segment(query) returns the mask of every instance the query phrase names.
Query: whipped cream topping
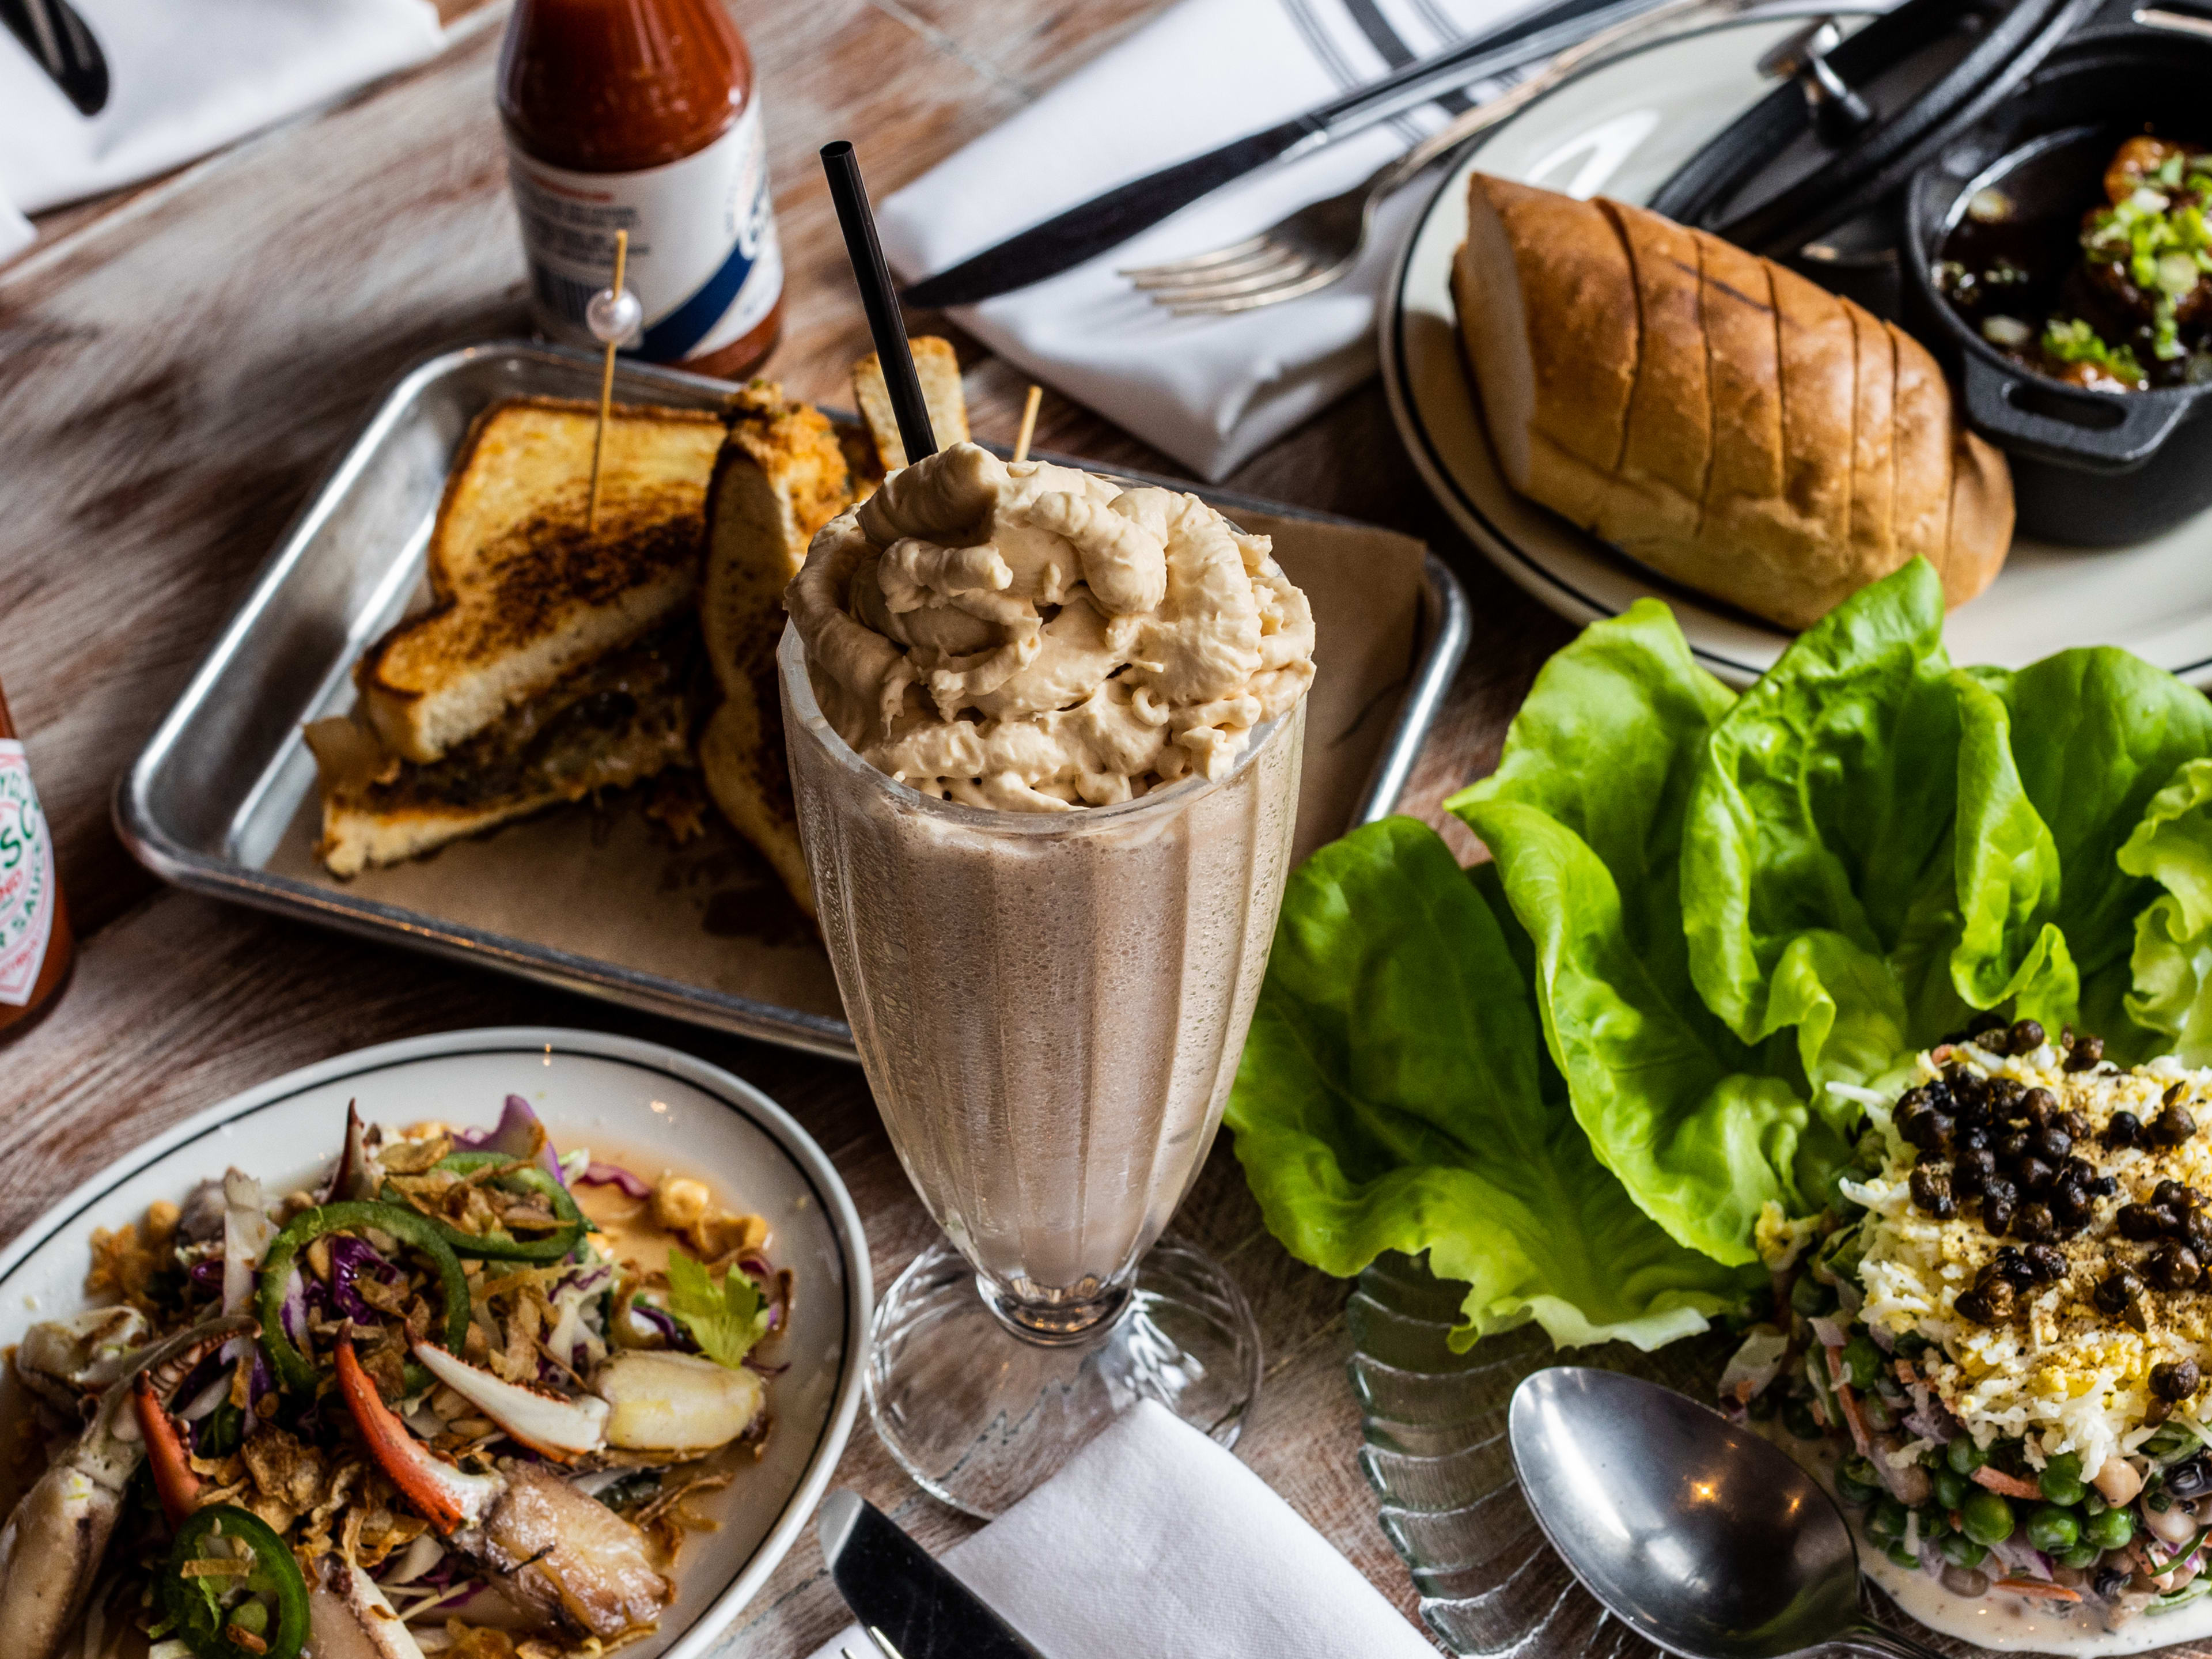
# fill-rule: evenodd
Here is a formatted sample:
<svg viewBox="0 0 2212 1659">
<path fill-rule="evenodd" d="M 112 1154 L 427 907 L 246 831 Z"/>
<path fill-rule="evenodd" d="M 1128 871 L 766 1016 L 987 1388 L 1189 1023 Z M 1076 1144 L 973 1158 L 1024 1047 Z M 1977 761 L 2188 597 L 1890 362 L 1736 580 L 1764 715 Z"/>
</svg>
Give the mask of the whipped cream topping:
<svg viewBox="0 0 2212 1659">
<path fill-rule="evenodd" d="M 1192 775 L 1214 780 L 1231 770 L 1255 727 L 1291 710 L 1312 680 L 1313 618 L 1306 599 L 1274 563 L 1268 538 L 1243 534 L 1197 497 L 1036 461 L 1008 465 L 975 444 L 959 444 L 892 475 L 879 491 L 821 530 L 786 597 L 825 717 L 848 744 L 877 769 L 925 793 L 985 808 L 1048 812 L 1123 802 Z"/>
</svg>

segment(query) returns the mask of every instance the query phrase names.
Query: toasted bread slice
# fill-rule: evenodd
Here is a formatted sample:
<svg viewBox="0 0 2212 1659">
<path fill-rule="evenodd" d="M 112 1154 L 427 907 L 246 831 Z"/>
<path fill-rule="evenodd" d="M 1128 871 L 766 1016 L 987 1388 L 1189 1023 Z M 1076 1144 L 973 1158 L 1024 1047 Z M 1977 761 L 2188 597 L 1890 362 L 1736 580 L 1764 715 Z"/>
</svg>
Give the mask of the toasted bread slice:
<svg viewBox="0 0 2212 1659">
<path fill-rule="evenodd" d="M 716 465 L 707 508 L 708 551 L 700 608 L 707 648 L 724 701 L 700 741 L 700 763 L 710 793 L 726 817 L 763 853 L 811 917 L 814 903 L 797 830 L 781 715 L 775 655 L 784 623 L 782 591 L 797 573 L 814 534 L 851 502 L 851 487 L 845 452 L 834 428 L 816 409 L 783 402 L 779 388 L 757 383 L 733 404 L 730 436 Z"/>
<path fill-rule="evenodd" d="M 817 915 L 799 836 L 779 703 L 750 694 L 726 699 L 709 721 L 699 741 L 698 759 L 709 793 L 729 822 L 754 845 L 782 879 L 794 901 L 811 920 Z"/>
<path fill-rule="evenodd" d="M 758 664 L 772 658 L 782 623 L 782 590 L 797 574 L 814 534 L 853 501 L 847 458 L 834 427 L 817 409 L 784 401 L 778 386 L 757 381 L 732 400 L 729 434 L 714 466 L 706 506 L 708 552 L 701 592 L 701 617 L 711 665 L 726 695 L 749 684 Z"/>
<path fill-rule="evenodd" d="M 488 408 L 470 431 L 440 506 L 428 555 L 433 608 L 397 626 L 368 652 L 356 674 L 364 715 L 388 749 L 405 760 L 428 765 L 595 657 L 634 641 L 684 608 L 697 591 L 705 495 L 724 434 L 723 418 L 711 412 L 647 406 L 622 406 L 607 422 L 597 533 L 585 526 L 597 412 L 589 404 L 524 398 Z"/>
<path fill-rule="evenodd" d="M 969 440 L 969 432 L 959 368 L 952 346 L 941 337 L 925 336 L 911 338 L 909 343 L 934 436 L 940 450 Z M 852 372 L 855 401 L 872 433 L 885 473 L 908 465 L 905 452 L 878 356 L 872 351 L 857 361 Z"/>
<path fill-rule="evenodd" d="M 311 723 L 304 734 L 318 762 L 325 811 L 318 856 L 338 877 L 418 856 L 451 842 L 600 790 L 625 787 L 691 760 L 690 733 L 695 720 L 690 690 L 699 645 L 691 619 L 679 616 L 651 635 L 586 665 L 427 766 L 393 755 L 374 730 L 356 719 L 342 716 Z"/>
</svg>

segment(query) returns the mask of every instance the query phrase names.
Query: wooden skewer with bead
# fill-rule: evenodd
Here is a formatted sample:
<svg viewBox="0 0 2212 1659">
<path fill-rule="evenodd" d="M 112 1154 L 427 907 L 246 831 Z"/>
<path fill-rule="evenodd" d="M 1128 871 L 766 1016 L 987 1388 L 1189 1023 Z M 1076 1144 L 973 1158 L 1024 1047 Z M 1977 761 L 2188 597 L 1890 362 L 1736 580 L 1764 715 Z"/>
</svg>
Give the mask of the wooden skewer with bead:
<svg viewBox="0 0 2212 1659">
<path fill-rule="evenodd" d="M 611 389 L 618 349 L 635 331 L 643 317 L 641 301 L 625 287 L 628 230 L 616 231 L 615 265 L 611 287 L 594 295 L 587 306 L 586 322 L 595 337 L 604 343 L 604 362 L 597 422 L 595 430 L 587 507 L 587 533 L 597 533 L 602 467 L 606 429 L 611 412 Z"/>
<path fill-rule="evenodd" d="M 1033 382 L 1029 387 L 1011 459 L 1013 464 L 1025 461 L 1033 437 L 1041 404 L 1042 387 Z"/>
</svg>

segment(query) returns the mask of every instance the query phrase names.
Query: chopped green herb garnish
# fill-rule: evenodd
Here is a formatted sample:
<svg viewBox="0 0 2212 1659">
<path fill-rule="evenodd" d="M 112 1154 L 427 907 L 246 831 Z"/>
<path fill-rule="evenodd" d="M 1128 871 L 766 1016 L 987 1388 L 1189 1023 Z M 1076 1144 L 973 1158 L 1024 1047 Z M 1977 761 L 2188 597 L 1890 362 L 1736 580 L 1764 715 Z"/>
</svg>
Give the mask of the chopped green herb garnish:
<svg viewBox="0 0 2212 1659">
<path fill-rule="evenodd" d="M 668 1312 L 684 1324 L 708 1358 L 734 1369 L 767 1334 L 769 1310 L 759 1286 L 736 1267 L 729 1268 L 718 1285 L 702 1265 L 678 1250 L 671 1250 L 667 1271 L 670 1283 Z"/>
<path fill-rule="evenodd" d="M 2107 345 L 2086 321 L 2077 319 L 2062 322 L 2055 319 L 2046 325 L 2041 344 L 2046 354 L 2068 363 L 2090 362 L 2105 369 L 2115 378 L 2132 383 L 2143 379 L 2142 368 L 2130 347 Z"/>
</svg>

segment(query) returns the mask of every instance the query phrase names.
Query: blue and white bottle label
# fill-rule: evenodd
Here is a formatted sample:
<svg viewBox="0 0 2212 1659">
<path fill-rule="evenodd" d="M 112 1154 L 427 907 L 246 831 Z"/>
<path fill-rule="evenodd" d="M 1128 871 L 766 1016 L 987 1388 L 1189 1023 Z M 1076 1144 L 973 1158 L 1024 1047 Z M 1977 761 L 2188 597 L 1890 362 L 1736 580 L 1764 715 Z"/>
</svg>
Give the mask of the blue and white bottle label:
<svg viewBox="0 0 2212 1659">
<path fill-rule="evenodd" d="M 584 320 L 590 295 L 611 282 L 617 230 L 629 232 L 626 285 L 640 297 L 645 319 L 643 341 L 627 349 L 650 361 L 672 363 L 703 356 L 733 343 L 765 320 L 781 295 L 783 277 L 757 101 L 753 101 L 732 129 L 699 152 L 664 167 L 627 173 L 582 173 L 545 166 L 509 145 L 510 177 L 540 319 L 553 337 L 587 347 L 596 344 Z"/>
</svg>

